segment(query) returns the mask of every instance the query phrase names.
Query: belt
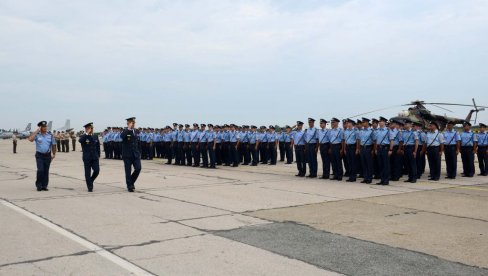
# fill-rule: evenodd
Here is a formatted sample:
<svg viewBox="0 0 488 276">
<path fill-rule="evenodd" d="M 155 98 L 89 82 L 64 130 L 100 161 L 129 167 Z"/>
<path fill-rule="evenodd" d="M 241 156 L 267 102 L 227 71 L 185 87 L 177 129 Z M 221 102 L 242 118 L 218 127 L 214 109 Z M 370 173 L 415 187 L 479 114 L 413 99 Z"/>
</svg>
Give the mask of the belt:
<svg viewBox="0 0 488 276">
<path fill-rule="evenodd" d="M 473 148 L 473 145 L 469 145 L 471 146 L 463 146 L 460 148 Z"/>
<path fill-rule="evenodd" d="M 385 148 L 391 146 L 388 144 L 384 144 L 386 145 L 378 145 L 379 148 Z"/>
<path fill-rule="evenodd" d="M 458 145 L 455 144 L 452 144 L 448 145 L 444 145 L 447 147 L 454 147 Z"/>
<path fill-rule="evenodd" d="M 43 153 L 37 151 L 36 154 L 40 154 L 39 155 L 47 157 L 48 155 L 50 157 L 51 156 L 51 152 Z"/>
</svg>

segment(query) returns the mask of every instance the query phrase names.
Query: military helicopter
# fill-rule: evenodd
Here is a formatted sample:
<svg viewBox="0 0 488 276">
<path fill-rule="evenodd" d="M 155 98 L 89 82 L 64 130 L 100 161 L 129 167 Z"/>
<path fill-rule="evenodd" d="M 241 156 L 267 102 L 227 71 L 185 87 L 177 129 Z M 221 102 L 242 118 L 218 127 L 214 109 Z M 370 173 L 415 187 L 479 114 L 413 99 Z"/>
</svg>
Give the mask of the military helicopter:
<svg viewBox="0 0 488 276">
<path fill-rule="evenodd" d="M 478 112 L 483 111 L 488 107 L 486 106 L 478 106 L 474 98 L 472 99 L 473 105 L 450 103 L 428 103 L 420 100 L 416 100 L 409 103 L 380 109 L 356 115 L 349 118 L 353 118 L 389 109 L 397 107 L 410 106 L 408 110 L 400 112 L 396 117 L 391 118 L 391 120 L 402 120 L 409 119 L 413 122 L 418 122 L 424 125 L 424 129 L 428 127 L 431 121 L 434 121 L 438 123 L 441 130 L 443 130 L 448 122 L 451 121 L 457 124 L 461 124 L 465 122 L 472 122 L 471 118 L 474 112 L 475 116 L 474 123 L 475 125 L 477 121 L 477 116 Z M 454 112 L 442 106 L 461 106 L 472 107 L 475 109 L 471 109 L 465 119 L 434 114 L 426 108 L 426 105 L 431 105 L 449 112 Z"/>
</svg>

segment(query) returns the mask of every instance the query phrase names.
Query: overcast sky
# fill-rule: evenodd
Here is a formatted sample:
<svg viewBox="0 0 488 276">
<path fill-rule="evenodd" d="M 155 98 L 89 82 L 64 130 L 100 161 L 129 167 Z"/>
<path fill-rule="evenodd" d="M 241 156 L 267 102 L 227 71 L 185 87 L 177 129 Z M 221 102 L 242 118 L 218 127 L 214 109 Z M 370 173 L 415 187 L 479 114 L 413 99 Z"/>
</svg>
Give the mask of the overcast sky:
<svg viewBox="0 0 488 276">
<path fill-rule="evenodd" d="M 126 117 L 137 116 L 139 126 L 162 126 L 173 123 L 217 123 L 290 124 L 311 116 L 317 118 L 345 117 L 380 108 L 406 103 L 415 99 L 469 104 L 474 96 L 480 105 L 488 105 L 488 0 L 464 0 L 397 0 L 340 1 L 336 0 L 216 1 L 164 1 L 146 0 L 108 1 L 0 0 L 0 64 L 1 128 L 22 128 L 29 122 L 36 123 L 40 120 L 54 120 L 54 127 L 61 127 L 68 117 L 76 129 L 93 120 L 99 129 L 107 125 L 124 125 Z M 394 108 L 367 116 L 395 116 L 402 108 Z M 465 117 L 470 108 L 454 108 L 447 115 Z M 478 114 L 482 121 L 488 122 L 488 111 Z M 446 112 L 433 106 L 432 111 L 442 114 Z"/>
</svg>

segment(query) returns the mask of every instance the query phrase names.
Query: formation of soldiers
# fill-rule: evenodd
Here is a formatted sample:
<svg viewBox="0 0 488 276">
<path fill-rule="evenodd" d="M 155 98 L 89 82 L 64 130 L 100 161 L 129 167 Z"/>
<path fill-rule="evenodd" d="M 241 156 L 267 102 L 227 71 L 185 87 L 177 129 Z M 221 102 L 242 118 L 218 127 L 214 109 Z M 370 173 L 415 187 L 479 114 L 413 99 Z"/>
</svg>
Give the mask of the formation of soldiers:
<svg viewBox="0 0 488 276">
<path fill-rule="evenodd" d="M 463 123 L 463 131 L 456 132 L 453 122 L 449 122 L 445 131 L 441 133 L 437 122 L 431 122 L 429 129 L 424 130 L 422 124 L 408 120 L 394 121 L 379 116 L 379 119 L 343 120 L 340 128 L 341 121 L 333 117 L 330 122 L 320 118 L 320 126 L 316 129 L 314 118 L 308 118 L 308 129 L 303 128 L 304 122 L 298 121 L 296 125 L 279 128 L 273 126 L 231 125 L 193 124 L 193 126 L 174 123 L 173 127 L 167 126 L 161 129 L 153 128 L 138 128 L 138 143 L 143 161 L 158 158 L 166 159 L 168 164 L 216 169 L 219 165 L 236 167 L 240 165 L 276 165 L 278 160 L 291 165 L 296 157 L 297 177 L 305 177 L 308 168 L 308 178 L 316 178 L 318 173 L 318 154 L 322 160 L 322 179 L 341 180 L 346 176 L 348 182 L 355 182 L 359 178 L 363 179 L 361 183 L 371 184 L 374 179 L 379 179 L 378 185 L 388 185 L 390 181 L 399 181 L 401 177 L 406 176 L 405 182 L 415 183 L 425 172 L 426 163 L 430 164 L 429 180 L 439 181 L 441 172 L 441 155 L 445 155 L 447 178 L 455 179 L 457 175 L 457 159 L 460 154 L 463 165 L 462 177 L 471 177 L 475 175 L 474 158 L 478 156 L 480 175 L 487 175 L 487 150 L 488 140 L 484 124 L 480 124 L 480 134 L 473 133 L 469 122 Z M 114 127 L 105 129 L 103 136 L 103 146 L 106 159 L 122 159 L 122 128 Z"/>
<path fill-rule="evenodd" d="M 76 142 L 77 136 L 74 131 L 69 132 L 61 131 L 53 131 L 53 135 L 55 139 L 57 150 L 59 152 L 69 152 L 70 150 L 70 141 L 71 139 L 72 151 L 76 151 Z"/>
</svg>

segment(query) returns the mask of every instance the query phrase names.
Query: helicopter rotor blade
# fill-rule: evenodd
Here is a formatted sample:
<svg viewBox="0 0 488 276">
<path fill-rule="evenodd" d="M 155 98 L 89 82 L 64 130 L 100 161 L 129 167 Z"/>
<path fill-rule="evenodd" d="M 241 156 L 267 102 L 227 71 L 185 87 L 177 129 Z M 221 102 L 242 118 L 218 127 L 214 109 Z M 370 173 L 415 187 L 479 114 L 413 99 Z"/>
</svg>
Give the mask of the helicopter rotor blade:
<svg viewBox="0 0 488 276">
<path fill-rule="evenodd" d="M 472 98 L 472 101 L 476 111 L 477 109 L 478 111 L 478 108 L 475 102 L 475 100 L 476 99 Z"/>
<path fill-rule="evenodd" d="M 448 109 L 435 104 L 431 104 L 431 105 L 436 107 L 447 111 L 452 113 L 453 111 Z"/>
<path fill-rule="evenodd" d="M 474 123 L 476 126 L 477 121 L 478 111 L 477 109 L 475 112 L 475 118 Z"/>
<path fill-rule="evenodd" d="M 394 106 L 387 107 L 379 109 L 378 109 L 363 113 L 355 115 L 356 116 L 350 116 L 346 118 L 353 118 L 369 114 L 376 112 L 382 111 L 398 107 L 402 106 L 404 105 L 396 105 Z"/>
<path fill-rule="evenodd" d="M 473 105 L 460 104 L 448 103 L 426 103 L 424 104 L 435 105 L 445 105 L 458 106 L 462 106 L 473 107 Z M 488 108 L 487 106 L 478 106 L 476 107 Z"/>
</svg>

